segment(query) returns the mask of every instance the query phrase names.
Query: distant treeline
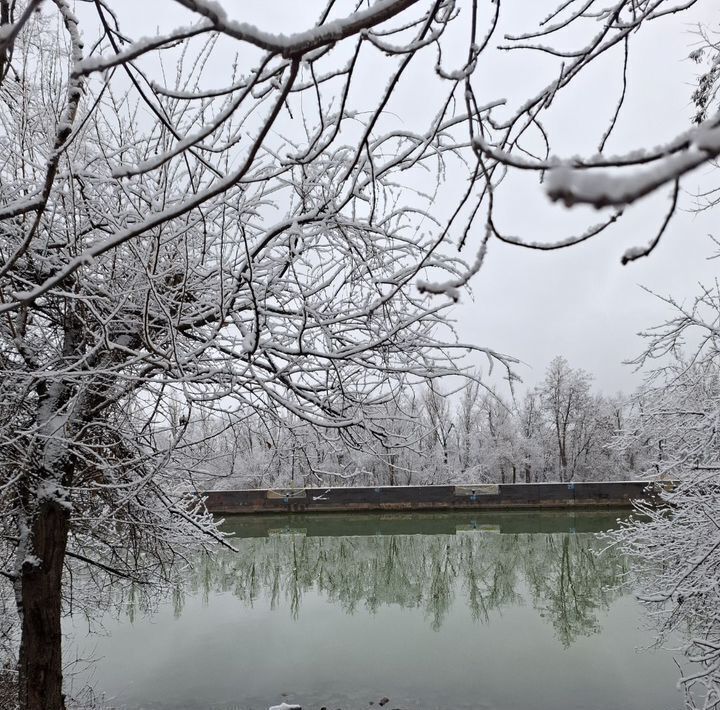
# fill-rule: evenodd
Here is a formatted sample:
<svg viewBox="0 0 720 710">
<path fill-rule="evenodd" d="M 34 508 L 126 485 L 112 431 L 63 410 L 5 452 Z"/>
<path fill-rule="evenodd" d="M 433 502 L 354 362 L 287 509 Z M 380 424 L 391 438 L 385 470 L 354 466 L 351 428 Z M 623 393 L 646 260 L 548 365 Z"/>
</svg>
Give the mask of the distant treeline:
<svg viewBox="0 0 720 710">
<path fill-rule="evenodd" d="M 640 475 L 657 453 L 657 444 L 628 436 L 636 427 L 639 398 L 619 394 L 609 397 L 592 391 L 592 376 L 583 370 L 573 369 L 563 357 L 556 357 L 547 368 L 545 378 L 538 386 L 521 394 L 503 393 L 472 380 L 461 392 L 449 395 L 434 381 L 408 390 L 388 403 L 381 413 L 373 412 L 372 426 L 357 426 L 334 430 L 323 429 L 291 416 L 268 417 L 253 411 L 243 417 L 214 415 L 192 420 L 186 433 L 194 443 L 185 449 L 188 466 L 197 470 L 204 486 L 219 489 L 254 487 L 322 485 L 381 485 L 436 484 L 450 481 L 502 483 L 556 481 L 619 480 Z"/>
</svg>

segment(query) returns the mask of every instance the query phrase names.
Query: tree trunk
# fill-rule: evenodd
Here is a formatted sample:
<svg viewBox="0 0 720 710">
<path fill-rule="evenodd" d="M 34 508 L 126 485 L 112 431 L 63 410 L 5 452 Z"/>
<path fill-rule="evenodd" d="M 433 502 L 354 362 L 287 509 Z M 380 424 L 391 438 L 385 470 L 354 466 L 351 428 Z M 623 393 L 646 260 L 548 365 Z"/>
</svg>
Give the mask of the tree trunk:
<svg viewBox="0 0 720 710">
<path fill-rule="evenodd" d="M 21 569 L 22 634 L 19 657 L 19 697 L 21 710 L 66 710 L 62 690 L 61 613 L 61 584 L 69 527 L 69 511 L 57 503 L 47 501 L 42 503 L 32 526 L 32 553 L 38 560 L 25 560 Z"/>
<path fill-rule="evenodd" d="M 388 462 L 389 486 L 396 486 L 396 473 L 395 454 L 388 454 Z"/>
</svg>

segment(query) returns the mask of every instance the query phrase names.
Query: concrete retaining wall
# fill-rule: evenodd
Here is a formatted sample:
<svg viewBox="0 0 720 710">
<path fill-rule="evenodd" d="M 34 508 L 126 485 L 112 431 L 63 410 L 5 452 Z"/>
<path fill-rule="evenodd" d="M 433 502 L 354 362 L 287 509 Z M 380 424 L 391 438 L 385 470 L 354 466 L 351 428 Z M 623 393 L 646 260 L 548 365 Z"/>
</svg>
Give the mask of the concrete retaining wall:
<svg viewBox="0 0 720 710">
<path fill-rule="evenodd" d="M 619 482 L 550 483 L 522 484 L 370 487 L 313 488 L 295 489 L 253 489 L 229 491 L 213 491 L 205 493 L 207 507 L 213 513 L 222 514 L 297 512 L 335 512 L 369 510 L 425 510 L 446 509 L 450 510 L 479 509 L 493 510 L 531 508 L 606 508 L 629 507 L 634 499 L 650 496 L 647 480 Z"/>
</svg>

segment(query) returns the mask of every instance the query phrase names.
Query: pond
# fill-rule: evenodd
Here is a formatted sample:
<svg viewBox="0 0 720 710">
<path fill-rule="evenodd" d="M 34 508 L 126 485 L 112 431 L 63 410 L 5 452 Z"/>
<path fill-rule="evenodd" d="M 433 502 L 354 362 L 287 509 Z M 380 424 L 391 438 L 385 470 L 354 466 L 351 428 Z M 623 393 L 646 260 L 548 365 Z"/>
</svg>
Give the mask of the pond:
<svg viewBox="0 0 720 710">
<path fill-rule="evenodd" d="M 199 556 L 183 587 L 148 616 L 127 604 L 124 612 L 103 619 L 105 635 L 88 634 L 81 618 L 72 621 L 73 656 L 98 659 L 77 677 L 103 689 L 114 707 L 150 710 L 261 709 L 283 701 L 330 710 L 378 707 L 412 709 L 549 710 L 672 710 L 681 706 L 676 667 L 669 652 L 644 648 L 652 643 L 652 635 L 643 629 L 643 611 L 622 585 L 628 562 L 600 537 L 622 513 L 519 513 L 386 514 L 238 517 L 224 523 L 235 535 L 236 550 Z"/>
</svg>

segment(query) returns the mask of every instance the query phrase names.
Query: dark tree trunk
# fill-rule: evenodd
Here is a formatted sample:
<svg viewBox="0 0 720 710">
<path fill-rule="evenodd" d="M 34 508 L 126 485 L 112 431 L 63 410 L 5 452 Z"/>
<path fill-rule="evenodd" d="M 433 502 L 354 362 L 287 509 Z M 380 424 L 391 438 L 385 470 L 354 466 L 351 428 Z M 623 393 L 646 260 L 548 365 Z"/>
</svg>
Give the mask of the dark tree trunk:
<svg viewBox="0 0 720 710">
<path fill-rule="evenodd" d="M 389 486 L 396 486 L 396 472 L 395 455 L 391 454 L 388 457 Z"/>
<path fill-rule="evenodd" d="M 10 12 L 10 4 L 9 0 L 0 0 L 0 26 L 6 26 L 10 24 L 13 19 Z M 6 70 L 11 49 L 6 45 L 0 52 L 0 82 L 5 78 Z"/>
<path fill-rule="evenodd" d="M 560 479 L 563 483 L 566 480 L 568 463 L 566 453 L 564 445 L 560 451 Z"/>
<path fill-rule="evenodd" d="M 37 565 L 27 560 L 22 566 L 21 578 L 22 632 L 19 659 L 19 697 L 21 710 L 66 710 L 62 690 L 61 618 L 61 584 L 69 527 L 69 511 L 56 503 L 48 501 L 42 503 L 32 526 L 32 553 L 37 559 Z"/>
</svg>

